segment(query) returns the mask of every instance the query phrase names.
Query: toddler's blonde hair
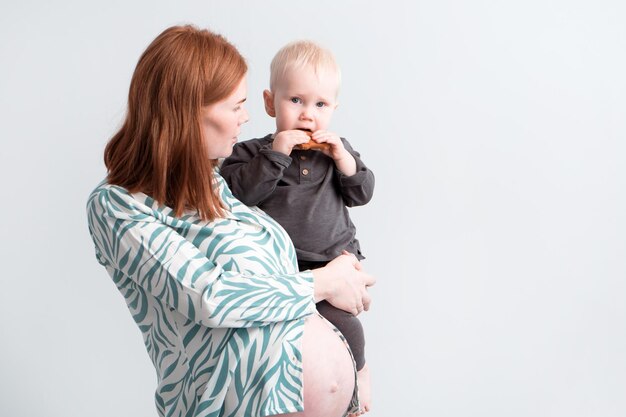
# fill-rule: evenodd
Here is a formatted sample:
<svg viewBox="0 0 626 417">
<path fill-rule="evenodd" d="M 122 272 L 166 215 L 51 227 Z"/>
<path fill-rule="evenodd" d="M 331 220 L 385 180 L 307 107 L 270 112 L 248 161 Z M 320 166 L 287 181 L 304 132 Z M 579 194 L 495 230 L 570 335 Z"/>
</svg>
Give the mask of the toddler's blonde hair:
<svg viewBox="0 0 626 417">
<path fill-rule="evenodd" d="M 333 55 L 329 50 L 324 48 L 312 41 L 306 40 L 299 40 L 286 45 L 277 52 L 272 61 L 270 67 L 270 90 L 275 91 L 281 80 L 285 75 L 287 71 L 298 70 L 310 65 L 318 76 L 323 73 L 334 72 L 337 77 L 337 95 L 341 81 L 341 74 L 340 69 Z"/>
</svg>

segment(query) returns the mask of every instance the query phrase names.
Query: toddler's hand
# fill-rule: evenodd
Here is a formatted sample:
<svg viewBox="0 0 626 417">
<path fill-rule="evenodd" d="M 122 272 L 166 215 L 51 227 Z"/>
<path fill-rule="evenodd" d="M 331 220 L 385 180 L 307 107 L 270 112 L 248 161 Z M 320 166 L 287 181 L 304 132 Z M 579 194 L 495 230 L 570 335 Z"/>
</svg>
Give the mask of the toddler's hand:
<svg viewBox="0 0 626 417">
<path fill-rule="evenodd" d="M 331 147 L 327 150 L 322 150 L 323 153 L 335 160 L 340 159 L 345 156 L 346 151 L 344 146 L 340 138 L 336 133 L 323 130 L 317 130 L 310 136 L 314 141 L 320 143 L 327 143 Z"/>
<path fill-rule="evenodd" d="M 274 140 L 272 144 L 272 149 L 278 152 L 280 152 L 288 156 L 292 153 L 293 147 L 299 144 L 305 143 L 309 141 L 309 135 L 305 132 L 301 130 L 285 130 L 287 131 L 282 131 L 276 134 Z"/>
<path fill-rule="evenodd" d="M 323 130 L 318 130 L 312 134 L 312 139 L 319 143 L 326 143 L 330 145 L 330 149 L 326 150 L 322 150 L 322 152 L 333 159 L 336 165 L 337 169 L 347 176 L 353 176 L 356 172 L 356 162 L 354 158 L 345 148 L 339 136 L 335 133 Z"/>
</svg>

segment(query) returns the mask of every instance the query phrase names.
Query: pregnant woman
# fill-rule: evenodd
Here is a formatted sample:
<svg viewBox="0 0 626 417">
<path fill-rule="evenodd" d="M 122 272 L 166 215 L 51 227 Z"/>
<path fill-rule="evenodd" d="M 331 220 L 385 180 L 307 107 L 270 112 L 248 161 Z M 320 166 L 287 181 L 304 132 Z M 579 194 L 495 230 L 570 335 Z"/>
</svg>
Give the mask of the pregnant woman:
<svg viewBox="0 0 626 417">
<path fill-rule="evenodd" d="M 156 407 L 160 416 L 261 416 L 276 415 L 332 417 L 359 412 L 354 363 L 341 333 L 317 314 L 314 303 L 324 300 L 355 315 L 369 308 L 368 288 L 375 280 L 363 271 L 355 256 L 345 253 L 318 270 L 298 272 L 294 247 L 284 229 L 261 211 L 236 200 L 216 170 L 219 159 L 229 156 L 248 115 L 245 109 L 247 64 L 236 49 L 221 36 L 190 26 L 175 26 L 163 31 L 141 55 L 131 81 L 126 120 L 105 148 L 106 179 L 91 193 L 87 205 L 89 229 L 95 245 L 97 259 L 106 269 L 126 301 L 157 372 Z"/>
</svg>

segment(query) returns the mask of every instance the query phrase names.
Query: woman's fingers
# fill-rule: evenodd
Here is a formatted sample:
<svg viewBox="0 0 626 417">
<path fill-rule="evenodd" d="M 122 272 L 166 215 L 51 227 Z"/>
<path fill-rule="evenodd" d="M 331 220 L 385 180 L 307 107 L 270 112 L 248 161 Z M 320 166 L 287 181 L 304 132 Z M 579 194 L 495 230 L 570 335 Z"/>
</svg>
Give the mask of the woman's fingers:
<svg viewBox="0 0 626 417">
<path fill-rule="evenodd" d="M 368 274 L 363 274 L 365 275 L 364 282 L 365 286 L 368 287 L 375 285 L 376 281 L 376 280 L 373 276 Z"/>
<path fill-rule="evenodd" d="M 371 298 L 369 294 L 364 289 L 361 295 L 360 300 L 361 301 L 357 301 L 356 310 L 356 315 L 353 311 L 352 314 L 356 316 L 364 311 L 368 311 L 370 307 L 371 303 Z"/>
<path fill-rule="evenodd" d="M 362 298 L 362 303 L 363 309 L 364 311 L 368 311 L 370 307 L 371 303 L 371 298 L 368 292 L 366 291 L 364 291 Z"/>
<path fill-rule="evenodd" d="M 326 267 L 326 271 L 330 272 L 330 276 L 335 276 L 335 290 L 333 290 L 331 295 L 326 297 L 327 301 L 334 306 L 350 313 L 355 316 L 364 311 L 370 310 L 371 298 L 367 290 L 368 287 L 374 285 L 376 281 L 373 276 L 363 272 L 361 265 L 356 256 L 343 250 L 342 254 L 329 263 Z"/>
<path fill-rule="evenodd" d="M 351 258 L 352 264 L 355 268 L 356 269 L 360 271 L 362 270 L 362 268 L 361 264 L 358 259 L 355 255 L 345 250 L 343 250 L 342 253 L 342 255 L 350 256 Z"/>
</svg>

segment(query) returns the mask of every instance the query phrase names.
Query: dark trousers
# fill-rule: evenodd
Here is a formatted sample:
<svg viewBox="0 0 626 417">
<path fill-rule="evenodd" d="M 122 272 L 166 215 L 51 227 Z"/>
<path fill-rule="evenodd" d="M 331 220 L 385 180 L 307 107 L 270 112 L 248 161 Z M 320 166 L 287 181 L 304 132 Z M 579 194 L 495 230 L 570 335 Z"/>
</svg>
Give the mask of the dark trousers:
<svg viewBox="0 0 626 417">
<path fill-rule="evenodd" d="M 364 333 L 363 328 L 358 318 L 350 313 L 337 308 L 326 301 L 322 301 L 316 304 L 319 313 L 340 330 L 347 342 L 355 359 L 357 370 L 361 370 L 365 364 L 364 350 L 365 346 Z M 297 261 L 300 271 L 324 267 L 328 262 L 302 261 Z"/>
</svg>

